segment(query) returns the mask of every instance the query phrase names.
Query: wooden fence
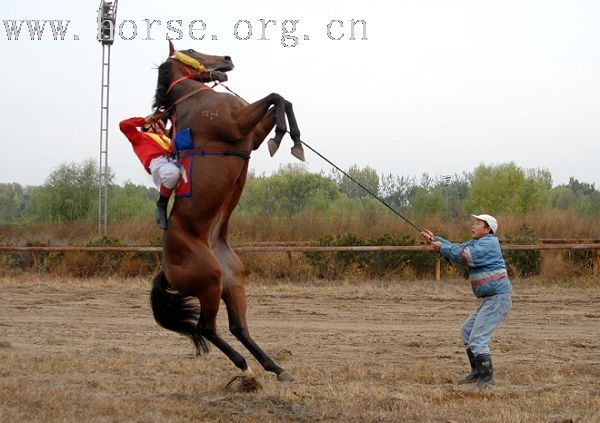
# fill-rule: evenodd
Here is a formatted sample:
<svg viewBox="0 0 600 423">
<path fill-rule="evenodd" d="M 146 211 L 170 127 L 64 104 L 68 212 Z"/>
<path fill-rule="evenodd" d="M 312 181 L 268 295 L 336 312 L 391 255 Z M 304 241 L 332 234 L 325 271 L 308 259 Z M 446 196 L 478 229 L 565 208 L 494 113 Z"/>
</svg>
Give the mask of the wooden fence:
<svg viewBox="0 0 600 423">
<path fill-rule="evenodd" d="M 401 246 L 316 246 L 308 242 L 265 242 L 263 243 L 243 244 L 233 247 L 237 253 L 251 252 L 256 253 L 286 253 L 291 267 L 292 261 L 292 253 L 317 252 L 365 252 L 388 251 L 432 251 L 431 247 L 427 245 Z M 0 246 L 0 252 L 10 253 L 21 252 L 31 253 L 34 264 L 38 262 L 34 253 L 68 252 L 113 253 L 117 252 L 126 253 L 132 252 L 139 253 L 162 253 L 162 247 L 143 247 L 135 246 L 113 247 L 89 247 L 67 246 Z M 540 251 L 557 250 L 592 250 L 592 272 L 596 277 L 599 273 L 599 260 L 600 240 L 554 240 L 543 240 L 538 244 L 516 244 L 502 243 L 502 250 L 536 250 Z M 435 277 L 438 282 L 441 278 L 441 258 L 436 254 L 435 267 Z"/>
</svg>

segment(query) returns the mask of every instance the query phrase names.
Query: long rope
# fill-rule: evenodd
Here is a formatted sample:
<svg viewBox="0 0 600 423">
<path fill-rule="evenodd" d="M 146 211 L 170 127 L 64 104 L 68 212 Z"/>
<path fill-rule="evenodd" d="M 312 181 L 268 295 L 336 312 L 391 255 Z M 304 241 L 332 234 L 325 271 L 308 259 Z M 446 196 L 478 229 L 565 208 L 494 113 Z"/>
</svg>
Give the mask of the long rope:
<svg viewBox="0 0 600 423">
<path fill-rule="evenodd" d="M 300 140 L 301 143 L 326 162 L 333 167 L 339 172 L 352 181 L 364 190 L 370 195 L 402 219 L 420 233 L 425 229 L 412 222 L 391 206 L 377 195 L 370 190 L 343 170 L 328 159 L 304 141 Z M 220 82 L 217 83 L 222 86 L 227 89 L 227 90 L 241 99 L 248 102 L 224 84 Z M 289 130 L 285 132 L 289 134 Z"/>
<path fill-rule="evenodd" d="M 340 168 L 305 142 L 300 140 L 301 143 L 325 161 L 334 168 L 356 184 L 381 203 L 395 214 L 401 218 L 419 232 L 423 232 L 423 228 L 417 225 L 404 216 L 395 209 L 374 193 L 362 184 Z"/>
</svg>

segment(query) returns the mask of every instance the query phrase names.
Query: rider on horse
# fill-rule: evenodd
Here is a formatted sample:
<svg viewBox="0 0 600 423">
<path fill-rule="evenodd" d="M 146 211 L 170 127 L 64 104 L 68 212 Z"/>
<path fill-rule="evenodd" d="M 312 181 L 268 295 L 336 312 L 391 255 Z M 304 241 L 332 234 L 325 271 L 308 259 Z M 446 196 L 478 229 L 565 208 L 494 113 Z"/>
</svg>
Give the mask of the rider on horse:
<svg viewBox="0 0 600 423">
<path fill-rule="evenodd" d="M 131 143 L 134 151 L 148 173 L 152 175 L 154 182 L 159 190 L 160 195 L 157 202 L 156 217 L 157 224 L 164 231 L 167 227 L 167 205 L 174 188 L 177 184 L 180 176 L 180 169 L 170 157 L 173 150 L 172 142 L 167 135 L 164 124 L 160 119 L 161 113 L 154 113 L 145 118 L 135 117 L 120 121 L 120 129 Z"/>
</svg>

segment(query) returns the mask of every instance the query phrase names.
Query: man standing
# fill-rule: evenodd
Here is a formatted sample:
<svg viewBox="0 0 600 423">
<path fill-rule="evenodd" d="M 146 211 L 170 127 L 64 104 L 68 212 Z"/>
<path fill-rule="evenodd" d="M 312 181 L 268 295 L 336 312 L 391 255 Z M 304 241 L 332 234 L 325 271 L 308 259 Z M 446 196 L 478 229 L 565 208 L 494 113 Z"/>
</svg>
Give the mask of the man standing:
<svg viewBox="0 0 600 423">
<path fill-rule="evenodd" d="M 453 262 L 464 265 L 469 267 L 469 277 L 474 295 L 482 299 L 481 304 L 467 319 L 464 323 L 461 330 L 462 341 L 466 349 L 472 371 L 459 383 L 476 383 L 476 388 L 481 389 L 489 385 L 495 384 L 490 350 L 488 345 L 495 329 L 507 316 L 512 307 L 512 286 L 508 278 L 505 264 L 498 239 L 495 235 L 498 228 L 497 219 L 487 214 L 473 215 L 472 239 L 462 244 L 451 243 L 443 238 L 435 235 L 430 230 L 425 230 L 420 234 L 430 242 L 434 250 Z"/>
</svg>

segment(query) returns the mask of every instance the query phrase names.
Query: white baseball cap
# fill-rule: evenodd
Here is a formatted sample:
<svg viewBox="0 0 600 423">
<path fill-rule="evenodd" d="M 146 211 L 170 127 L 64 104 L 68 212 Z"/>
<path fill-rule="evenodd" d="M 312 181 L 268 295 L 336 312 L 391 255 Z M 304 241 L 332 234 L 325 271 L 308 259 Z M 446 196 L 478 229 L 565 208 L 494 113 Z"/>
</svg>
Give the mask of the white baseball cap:
<svg viewBox="0 0 600 423">
<path fill-rule="evenodd" d="M 486 214 L 476 215 L 472 214 L 471 216 L 475 218 L 483 221 L 486 222 L 491 229 L 493 233 L 496 233 L 498 226 L 497 220 L 493 216 Z"/>
</svg>

